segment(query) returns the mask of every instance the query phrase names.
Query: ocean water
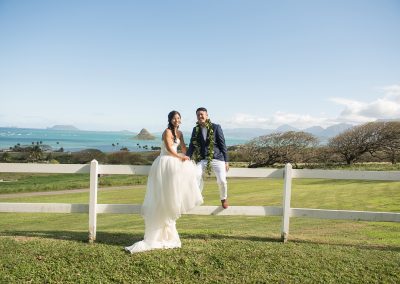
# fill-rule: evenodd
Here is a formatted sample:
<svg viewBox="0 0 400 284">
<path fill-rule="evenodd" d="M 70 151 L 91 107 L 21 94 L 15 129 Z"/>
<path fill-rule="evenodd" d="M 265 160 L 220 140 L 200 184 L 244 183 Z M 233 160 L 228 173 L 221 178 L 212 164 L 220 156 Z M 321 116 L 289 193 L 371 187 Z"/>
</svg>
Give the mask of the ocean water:
<svg viewBox="0 0 400 284">
<path fill-rule="evenodd" d="M 0 128 L 0 149 L 8 149 L 19 143 L 22 146 L 26 146 L 42 142 L 41 144 L 50 146 L 53 151 L 63 147 L 65 151 L 69 151 L 73 152 L 88 149 L 98 149 L 104 152 L 109 152 L 118 151 L 123 147 L 127 147 L 129 151 L 136 152 L 151 150 L 151 147 L 160 147 L 161 141 L 161 133 L 154 133 L 156 140 L 140 140 L 134 139 L 135 134 L 130 132 L 84 131 L 57 130 L 39 129 L 11 128 Z M 244 144 L 248 141 L 242 138 L 225 137 L 227 146 L 238 145 Z M 185 142 L 188 145 L 190 133 L 184 133 Z M 147 145 L 147 149 L 143 148 Z"/>
</svg>

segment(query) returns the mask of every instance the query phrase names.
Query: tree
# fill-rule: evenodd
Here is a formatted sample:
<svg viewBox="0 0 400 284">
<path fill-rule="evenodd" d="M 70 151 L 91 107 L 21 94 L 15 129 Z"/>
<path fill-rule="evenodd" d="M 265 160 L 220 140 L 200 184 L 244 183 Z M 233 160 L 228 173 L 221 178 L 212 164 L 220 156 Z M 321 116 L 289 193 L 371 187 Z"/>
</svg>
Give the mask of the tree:
<svg viewBox="0 0 400 284">
<path fill-rule="evenodd" d="M 384 139 L 382 147 L 382 151 L 386 154 L 392 164 L 396 164 L 400 156 L 400 122 L 398 121 L 389 121 L 391 122 L 386 122 L 384 123 L 383 132 Z"/>
<path fill-rule="evenodd" d="M 10 154 L 8 152 L 5 152 L 2 154 L 1 161 L 7 162 L 10 162 L 12 158 Z"/>
<path fill-rule="evenodd" d="M 49 153 L 46 158 L 46 161 L 50 161 L 54 159 L 54 157 L 52 153 Z"/>
<path fill-rule="evenodd" d="M 352 164 L 360 158 L 364 153 L 369 153 L 373 156 L 377 150 L 379 150 L 383 144 L 385 135 L 383 131 L 384 127 L 384 122 L 371 122 L 353 127 L 330 139 L 328 145 L 332 150 L 332 152 L 341 155 L 348 165 Z"/>
<path fill-rule="evenodd" d="M 254 167 L 269 166 L 278 163 L 294 163 L 297 168 L 297 163 L 302 161 L 310 148 L 315 147 L 318 143 L 318 139 L 311 134 L 305 132 L 287 131 L 289 132 L 278 133 L 274 133 L 256 138 L 245 145 L 245 150 L 250 158 L 249 167 Z"/>
<path fill-rule="evenodd" d="M 260 141 L 260 137 L 259 137 L 252 140 L 246 144 L 240 147 L 238 151 L 244 156 L 247 157 L 248 165 L 248 167 L 255 167 L 270 164 L 269 157 L 268 157 L 266 149 L 261 145 Z"/>
<path fill-rule="evenodd" d="M 41 148 L 39 146 L 35 145 L 36 146 L 31 147 L 28 158 L 29 161 L 36 162 L 41 160 L 42 158 L 42 153 L 43 155 Z"/>
</svg>

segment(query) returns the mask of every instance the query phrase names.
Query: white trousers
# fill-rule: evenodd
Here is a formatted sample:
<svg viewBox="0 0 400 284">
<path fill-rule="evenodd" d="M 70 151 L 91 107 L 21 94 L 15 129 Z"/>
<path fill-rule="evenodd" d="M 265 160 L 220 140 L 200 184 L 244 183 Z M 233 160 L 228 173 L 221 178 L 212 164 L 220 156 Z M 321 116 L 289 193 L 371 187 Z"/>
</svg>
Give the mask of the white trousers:
<svg viewBox="0 0 400 284">
<path fill-rule="evenodd" d="M 226 168 L 225 163 L 226 162 L 214 159 L 211 162 L 211 166 L 213 170 L 216 177 L 220 193 L 220 199 L 222 200 L 227 199 L 227 195 L 228 187 L 227 189 Z M 197 164 L 198 172 L 199 176 L 201 177 L 205 171 L 207 163 L 207 160 L 202 160 Z"/>
</svg>

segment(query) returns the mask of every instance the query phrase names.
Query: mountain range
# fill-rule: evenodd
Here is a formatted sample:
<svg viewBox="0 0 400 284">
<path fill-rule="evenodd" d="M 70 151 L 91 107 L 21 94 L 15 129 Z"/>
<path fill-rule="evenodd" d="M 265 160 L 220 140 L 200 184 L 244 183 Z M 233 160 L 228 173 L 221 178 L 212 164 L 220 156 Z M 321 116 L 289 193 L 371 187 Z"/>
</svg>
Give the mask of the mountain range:
<svg viewBox="0 0 400 284">
<path fill-rule="evenodd" d="M 51 127 L 47 127 L 47 130 L 54 130 L 71 131 L 76 131 L 80 130 L 76 127 L 72 125 L 55 125 Z"/>
<path fill-rule="evenodd" d="M 319 126 L 314 126 L 304 129 L 299 129 L 287 124 L 282 125 L 275 129 L 253 128 L 231 128 L 223 129 L 224 135 L 231 138 L 239 138 L 250 139 L 264 135 L 267 135 L 276 132 L 299 131 L 303 131 L 312 134 L 318 138 L 323 141 L 335 136 L 340 133 L 354 126 L 353 125 L 344 123 L 339 123 L 326 128 Z M 46 128 L 49 130 L 80 130 L 72 125 L 54 125 L 56 126 Z M 191 133 L 184 132 L 188 135 Z"/>
<path fill-rule="evenodd" d="M 249 140 L 257 137 L 270 134 L 275 132 L 298 131 L 303 131 L 312 134 L 318 138 L 322 141 L 326 141 L 330 138 L 335 136 L 344 131 L 354 126 L 353 125 L 344 123 L 339 123 L 326 128 L 319 126 L 314 126 L 304 129 L 299 129 L 287 124 L 282 125 L 275 129 L 255 128 L 223 128 L 224 135 L 228 138 L 236 138 Z M 72 125 L 53 125 L 55 126 L 45 128 L 48 130 L 79 131 L 82 131 L 76 127 Z M 138 134 L 127 130 L 122 131 L 115 131 L 118 132 L 128 134 Z M 191 131 L 184 131 L 185 135 L 190 136 Z M 160 135 L 162 134 L 157 132 L 152 135 Z"/>
<path fill-rule="evenodd" d="M 276 132 L 297 131 L 301 131 L 306 132 L 312 134 L 317 137 L 321 140 L 326 140 L 337 135 L 346 130 L 354 126 L 353 125 L 344 123 L 339 123 L 341 124 L 336 124 L 326 128 L 319 126 L 314 126 L 304 129 L 299 129 L 291 126 L 287 124 L 282 125 L 275 129 L 251 128 L 243 128 L 223 129 L 224 135 L 228 137 L 245 138 L 249 139 L 261 136 L 270 134 Z"/>
</svg>

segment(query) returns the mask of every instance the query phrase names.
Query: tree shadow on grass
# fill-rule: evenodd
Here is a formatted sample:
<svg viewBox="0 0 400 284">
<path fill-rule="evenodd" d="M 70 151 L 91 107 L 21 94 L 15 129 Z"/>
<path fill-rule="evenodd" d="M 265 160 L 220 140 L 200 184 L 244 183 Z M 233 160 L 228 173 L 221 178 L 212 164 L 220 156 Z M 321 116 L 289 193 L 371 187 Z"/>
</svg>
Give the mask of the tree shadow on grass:
<svg viewBox="0 0 400 284">
<path fill-rule="evenodd" d="M 0 237 L 13 237 L 20 240 L 26 239 L 27 240 L 38 238 L 61 240 L 71 241 L 85 243 L 89 244 L 88 239 L 88 232 L 80 231 L 5 231 L 0 233 Z M 246 241 L 270 243 L 280 243 L 281 239 L 279 238 L 254 236 L 242 236 L 213 233 L 196 234 L 182 233 L 180 235 L 182 241 L 189 240 L 227 240 Z M 98 231 L 95 243 L 124 247 L 132 244 L 143 239 L 143 232 L 139 233 L 104 232 Z M 289 240 L 289 243 L 300 244 L 325 245 L 343 247 L 351 247 L 359 249 L 387 251 L 400 252 L 400 246 L 367 244 L 331 243 L 329 241 L 307 240 L 293 239 L 295 240 Z"/>
</svg>

